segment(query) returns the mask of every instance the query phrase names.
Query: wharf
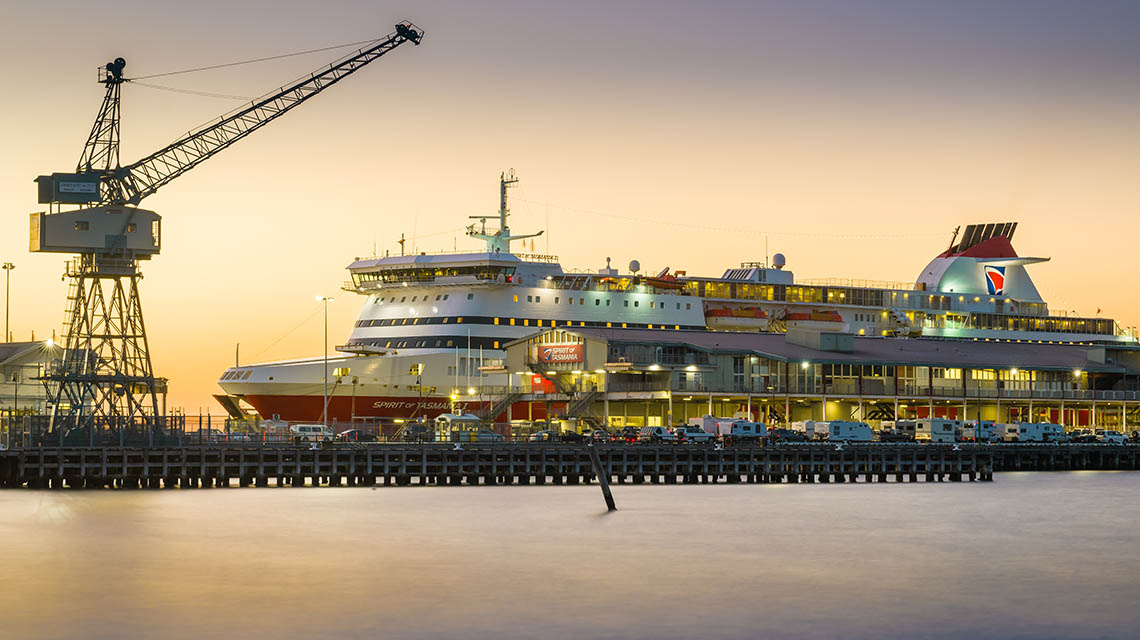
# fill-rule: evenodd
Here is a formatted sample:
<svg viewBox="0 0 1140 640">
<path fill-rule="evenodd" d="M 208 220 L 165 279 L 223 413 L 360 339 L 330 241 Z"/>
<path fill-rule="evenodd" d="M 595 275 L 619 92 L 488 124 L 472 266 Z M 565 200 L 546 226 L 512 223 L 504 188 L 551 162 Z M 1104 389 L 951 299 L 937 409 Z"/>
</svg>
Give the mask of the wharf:
<svg viewBox="0 0 1140 640">
<path fill-rule="evenodd" d="M 194 488 L 244 486 L 269 486 L 482 485 L 581 484 L 596 480 L 587 448 L 579 445 L 523 443 L 515 444 L 419 444 L 336 446 L 314 449 L 289 446 L 214 446 L 170 448 L 38 448 L 0 452 L 0 486 L 8 488 Z M 1140 470 L 1140 445 L 1022 445 L 850 444 L 843 446 L 813 443 L 776 446 L 731 447 L 652 445 L 603 445 L 596 448 L 611 483 L 658 484 L 729 483 L 896 482 L 990 481 L 997 470 Z"/>
<path fill-rule="evenodd" d="M 336 446 L 313 449 L 288 446 L 209 446 L 173 448 L 38 448 L 0 452 L 0 486 L 11 488 L 177 488 L 248 486 L 274 486 L 477 485 L 583 484 L 596 480 L 587 447 L 579 445 L 553 444 L 435 444 Z M 894 482 L 992 480 L 994 453 L 986 448 L 939 445 L 814 445 L 735 447 L 648 445 L 601 445 L 596 450 L 611 483 L 701 483 Z"/>
</svg>

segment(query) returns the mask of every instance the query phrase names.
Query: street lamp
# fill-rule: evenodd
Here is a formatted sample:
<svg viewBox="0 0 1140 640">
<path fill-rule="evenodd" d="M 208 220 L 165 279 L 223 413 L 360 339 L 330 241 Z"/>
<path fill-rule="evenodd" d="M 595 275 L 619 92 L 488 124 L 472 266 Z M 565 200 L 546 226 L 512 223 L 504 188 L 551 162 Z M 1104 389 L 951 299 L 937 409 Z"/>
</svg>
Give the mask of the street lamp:
<svg viewBox="0 0 1140 640">
<path fill-rule="evenodd" d="M 328 423 L 327 417 L 328 405 L 328 354 L 327 345 L 328 323 L 327 311 L 329 302 L 335 300 L 335 298 L 317 295 L 316 300 L 323 303 L 324 321 L 324 332 L 323 345 L 324 355 L 323 396 L 322 423 L 327 429 Z"/>
<path fill-rule="evenodd" d="M 10 271 L 15 268 L 14 263 L 6 262 L 0 266 L 5 272 L 5 329 L 2 342 L 10 341 L 9 321 L 10 309 L 10 299 L 9 295 L 10 283 Z"/>
</svg>

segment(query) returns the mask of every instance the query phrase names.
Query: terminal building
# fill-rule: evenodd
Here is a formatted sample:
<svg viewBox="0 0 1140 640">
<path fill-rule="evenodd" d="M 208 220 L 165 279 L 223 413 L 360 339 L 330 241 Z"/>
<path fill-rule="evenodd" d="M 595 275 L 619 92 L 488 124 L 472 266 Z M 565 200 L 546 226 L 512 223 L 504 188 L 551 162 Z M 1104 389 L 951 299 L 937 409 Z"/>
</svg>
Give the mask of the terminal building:
<svg viewBox="0 0 1140 640">
<path fill-rule="evenodd" d="M 594 416 L 611 427 L 671 425 L 705 414 L 750 418 L 773 426 L 803 420 L 859 420 L 875 425 L 882 420 L 940 417 L 968 420 L 1055 422 L 1070 427 L 1133 429 L 1140 424 L 1140 350 L 1130 346 L 1057 344 L 1038 342 L 866 337 L 843 333 L 791 330 L 781 333 L 588 328 L 554 328 L 505 344 L 505 362 L 495 373 L 506 377 L 511 399 L 508 420 L 531 419 L 545 415 Z"/>
</svg>

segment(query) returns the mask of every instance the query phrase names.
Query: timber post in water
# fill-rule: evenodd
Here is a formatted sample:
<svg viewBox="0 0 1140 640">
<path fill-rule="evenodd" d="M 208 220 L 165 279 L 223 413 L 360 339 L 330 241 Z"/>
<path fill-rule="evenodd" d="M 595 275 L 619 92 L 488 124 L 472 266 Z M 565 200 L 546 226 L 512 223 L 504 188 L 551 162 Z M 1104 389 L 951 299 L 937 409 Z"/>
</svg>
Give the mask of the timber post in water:
<svg viewBox="0 0 1140 640">
<path fill-rule="evenodd" d="M 601 488 L 603 496 L 609 511 L 615 511 L 616 507 L 609 484 L 608 477 L 608 471 L 604 469 L 597 451 L 594 445 L 591 443 L 586 445 L 587 450 L 594 470 L 595 475 Z"/>
</svg>

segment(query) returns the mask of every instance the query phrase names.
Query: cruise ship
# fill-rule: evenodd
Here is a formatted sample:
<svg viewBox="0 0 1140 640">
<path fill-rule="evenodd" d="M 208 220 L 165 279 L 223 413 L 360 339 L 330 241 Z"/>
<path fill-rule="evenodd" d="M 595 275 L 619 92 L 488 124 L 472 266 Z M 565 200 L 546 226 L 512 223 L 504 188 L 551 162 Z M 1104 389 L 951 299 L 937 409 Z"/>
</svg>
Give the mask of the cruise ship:
<svg viewBox="0 0 1140 640">
<path fill-rule="evenodd" d="M 481 251 L 387 256 L 357 259 L 347 267 L 352 279 L 343 288 L 362 297 L 363 305 L 350 334 L 327 360 L 320 357 L 235 366 L 226 370 L 217 382 L 224 393 L 215 397 L 233 414 L 244 401 L 263 417 L 291 421 L 381 419 L 428 417 L 450 410 L 501 411 L 501 400 L 520 385 L 535 394 L 547 383 L 540 372 L 508 372 L 502 367 L 505 343 L 554 327 L 592 327 L 619 330 L 784 332 L 796 328 L 896 339 L 932 339 L 1130 346 L 1138 341 L 1111 319 L 1052 315 L 1025 268 L 1049 258 L 1018 256 L 1011 243 L 1018 223 L 973 224 L 955 232 L 949 246 L 930 261 L 913 283 L 884 283 L 843 280 L 797 282 L 779 253 L 769 263 L 748 262 L 726 269 L 720 277 L 698 277 L 679 271 L 643 274 L 635 260 L 624 273 L 610 265 L 591 271 L 565 271 L 555 256 L 514 253 L 511 243 L 541 234 L 513 235 L 509 227 L 508 191 L 518 180 L 513 171 L 500 176 L 498 215 L 474 217 L 466 235 L 485 244 Z"/>
</svg>

